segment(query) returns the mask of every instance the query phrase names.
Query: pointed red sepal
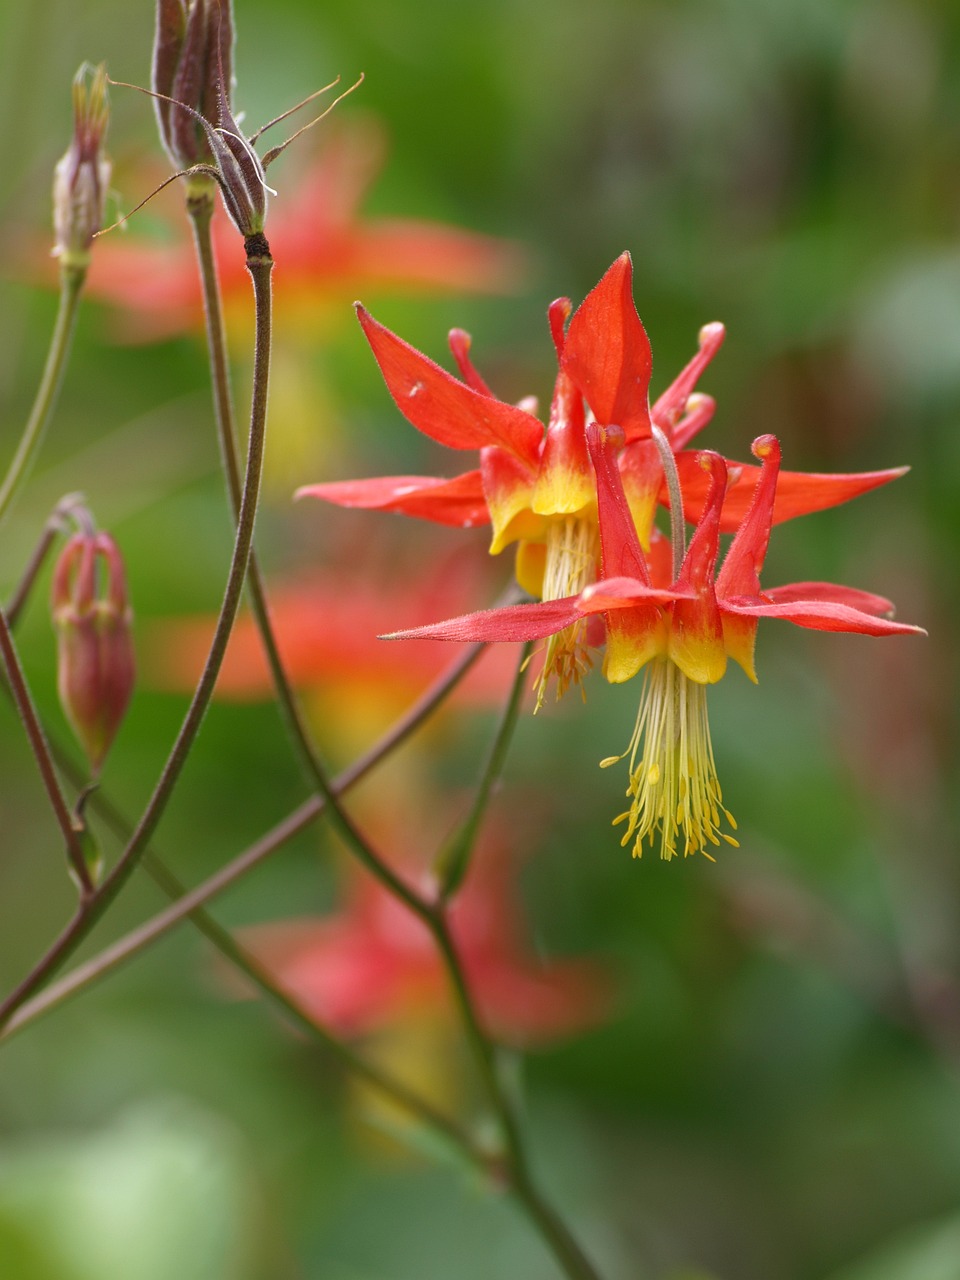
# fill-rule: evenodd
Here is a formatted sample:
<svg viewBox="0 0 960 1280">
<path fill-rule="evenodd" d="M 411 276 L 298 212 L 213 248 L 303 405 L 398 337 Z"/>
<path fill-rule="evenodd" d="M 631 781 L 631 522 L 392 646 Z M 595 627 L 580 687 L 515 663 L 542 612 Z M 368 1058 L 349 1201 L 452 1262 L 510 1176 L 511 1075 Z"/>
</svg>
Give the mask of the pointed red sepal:
<svg viewBox="0 0 960 1280">
<path fill-rule="evenodd" d="M 632 577 L 649 586 L 649 574 L 625 493 L 617 456 L 623 442 L 623 432 L 617 427 L 604 427 L 592 422 L 587 428 L 587 443 L 596 474 L 599 529 L 600 527 L 603 578 Z"/>
<path fill-rule="evenodd" d="M 694 533 L 685 554 L 678 582 L 691 585 L 699 596 L 712 587 L 719 544 L 719 528 L 720 516 L 727 480 L 726 464 L 721 456 L 711 451 L 704 451 L 699 454 L 699 467 L 709 478 L 710 486 L 706 502 Z"/>
<path fill-rule="evenodd" d="M 528 462 L 536 462 L 543 435 L 543 426 L 538 420 L 521 410 L 467 386 L 375 320 L 361 305 L 357 303 L 357 314 L 391 394 L 401 412 L 413 426 L 441 444 L 457 449 L 476 449 L 489 445 L 496 445 Z"/>
<path fill-rule="evenodd" d="M 482 488 L 480 470 L 474 470 L 449 480 L 433 477 L 407 476 L 378 477 L 369 479 L 326 483 L 301 487 L 295 492 L 294 498 L 313 497 L 347 508 L 393 511 L 445 525 L 468 528 L 489 523 L 490 516 Z"/>
<path fill-rule="evenodd" d="M 468 614 L 444 621 L 384 635 L 380 639 L 432 639 L 461 642 L 521 642 L 545 638 L 562 630 L 578 620 L 582 614 L 578 608 L 579 596 L 571 596 L 556 600 L 510 606 Z"/>
<path fill-rule="evenodd" d="M 651 413 L 652 420 L 669 435 L 686 411 L 687 403 L 703 371 L 713 358 L 724 341 L 725 327 L 718 321 L 703 326 L 698 336 L 699 346 L 698 352 L 673 382 L 654 404 Z M 693 431 L 686 438 L 692 438 Z"/>
<path fill-rule="evenodd" d="M 792 622 L 801 627 L 825 631 L 855 633 L 877 636 L 900 634 L 927 634 L 923 628 L 896 622 L 834 601 L 808 600 L 768 604 L 740 597 L 720 600 L 722 612 L 753 619 L 778 618 Z"/>
<path fill-rule="evenodd" d="M 908 466 L 858 473 L 815 473 L 780 471 L 772 518 L 774 525 L 799 516 L 832 508 L 899 478 L 908 472 Z M 739 469 L 740 474 L 728 489 L 721 518 L 721 533 L 735 532 L 747 511 L 760 473 L 759 467 L 728 460 L 729 470 Z M 695 522 L 702 508 L 708 484 L 696 463 L 697 451 L 685 451 L 676 454 L 684 500 L 685 517 L 690 522 Z M 665 488 L 661 494 L 661 501 L 667 501 Z"/>
<path fill-rule="evenodd" d="M 832 583 L 812 581 L 795 583 L 764 589 L 763 596 L 765 600 L 778 604 L 799 601 L 816 601 L 843 604 L 864 613 L 880 617 L 892 618 L 895 611 L 894 603 L 886 598 L 858 589 Z"/>
<path fill-rule="evenodd" d="M 632 292 L 632 264 L 629 254 L 623 253 L 613 264 L 577 310 L 570 323 L 563 351 L 562 366 L 578 386 L 598 422 L 622 427 L 628 441 L 650 435 L 648 392 L 652 366 L 652 354 L 648 338 L 634 306 Z"/>
</svg>

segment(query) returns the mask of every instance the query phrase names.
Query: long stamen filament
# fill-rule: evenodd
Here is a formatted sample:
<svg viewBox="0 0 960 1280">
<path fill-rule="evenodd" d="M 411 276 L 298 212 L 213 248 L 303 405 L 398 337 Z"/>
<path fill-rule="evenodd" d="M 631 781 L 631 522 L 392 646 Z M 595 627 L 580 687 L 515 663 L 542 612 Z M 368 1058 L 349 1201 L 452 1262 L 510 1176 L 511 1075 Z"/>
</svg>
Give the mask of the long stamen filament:
<svg viewBox="0 0 960 1280">
<path fill-rule="evenodd" d="M 604 759 L 600 767 L 608 767 L 629 755 L 630 783 L 626 793 L 631 802 L 629 809 L 615 819 L 615 824 L 626 821 L 628 826 L 621 842 L 624 847 L 633 840 L 633 856 L 641 857 L 645 839 L 652 848 L 656 833 L 660 831 L 660 855 L 667 861 L 681 852 L 679 841 L 682 835 L 684 857 L 700 852 L 713 861 L 708 845 L 719 846 L 721 840 L 737 847 L 737 839 L 719 829 L 723 822 L 736 831 L 736 821 L 723 805 L 710 736 L 705 686 L 689 680 L 669 658 L 655 658 L 646 669 L 639 711 L 630 743 L 623 755 Z"/>
</svg>

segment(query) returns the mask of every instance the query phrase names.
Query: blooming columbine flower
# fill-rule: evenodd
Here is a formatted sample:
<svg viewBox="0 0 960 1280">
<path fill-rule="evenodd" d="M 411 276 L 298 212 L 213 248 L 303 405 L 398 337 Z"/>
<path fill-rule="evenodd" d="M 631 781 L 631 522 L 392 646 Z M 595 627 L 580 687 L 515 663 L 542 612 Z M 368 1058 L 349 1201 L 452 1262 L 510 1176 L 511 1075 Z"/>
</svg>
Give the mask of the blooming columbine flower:
<svg viewBox="0 0 960 1280">
<path fill-rule="evenodd" d="M 461 330 L 451 331 L 450 345 L 464 381 L 454 378 L 358 307 L 359 319 L 396 404 L 410 423 L 435 440 L 454 449 L 480 451 L 480 468 L 448 480 L 413 475 L 307 486 L 297 492 L 346 506 L 398 511 L 450 525 L 492 524 L 491 554 L 517 541 L 517 579 L 523 587 L 546 602 L 578 594 L 596 578 L 599 556 L 596 489 L 584 431 L 589 420 L 622 428 L 626 445 L 619 462 L 623 486 L 641 544 L 649 549 L 657 503 L 666 501 L 665 474 L 651 435 L 654 426 L 664 433 L 688 484 L 685 489 L 686 515 L 695 522 L 707 498 L 693 453 L 683 450 L 714 414 L 714 400 L 693 390 L 699 377 L 723 341 L 724 326 L 711 323 L 701 331 L 699 352 L 651 408 L 648 399 L 652 360 L 649 342 L 633 303 L 631 257 L 618 258 L 564 327 L 573 308 L 566 298 L 551 303 L 548 316 L 560 366 L 546 427 L 525 408 L 498 401 L 469 361 L 470 338 Z M 774 521 L 832 506 L 902 474 L 900 469 L 852 475 L 783 474 Z M 589 667 L 586 620 L 581 617 L 548 642 L 539 688 L 541 701 L 546 680 L 556 675 L 559 695 Z M 723 531 L 732 531 L 744 513 L 757 468 L 733 463 L 738 469 L 719 517 Z"/>
<path fill-rule="evenodd" d="M 629 809 L 616 820 L 628 822 L 623 844 L 632 842 L 635 857 L 659 831 L 661 857 L 700 852 L 711 858 L 708 846 L 737 840 L 721 828 L 736 824 L 722 802 L 707 720 L 706 686 L 723 677 L 729 655 L 755 680 L 754 645 L 757 622 L 761 617 L 779 617 L 808 628 L 879 635 L 919 633 L 919 628 L 891 621 L 892 603 L 870 593 L 829 583 L 805 582 L 761 591 L 759 580 L 772 526 L 780 462 L 780 445 L 771 434 L 755 439 L 752 452 L 762 463 L 753 496 L 717 575 L 716 571 L 721 515 L 728 478 L 727 463 L 717 453 L 701 452 L 698 463 L 709 479 L 706 502 L 682 562 L 671 570 L 667 539 L 654 538 L 648 560 L 637 536 L 616 458 L 625 438 L 621 430 L 591 424 L 586 435 L 595 469 L 602 554 L 602 579 L 563 600 L 489 611 L 397 634 L 455 640 L 531 640 L 547 637 L 577 620 L 600 612 L 606 619 L 605 677 L 619 684 L 645 669 L 645 680 L 635 727 L 629 745 Z M 682 536 L 680 518 L 674 519 L 675 539 Z M 615 755 L 601 762 L 605 767 L 624 757 Z"/>
</svg>

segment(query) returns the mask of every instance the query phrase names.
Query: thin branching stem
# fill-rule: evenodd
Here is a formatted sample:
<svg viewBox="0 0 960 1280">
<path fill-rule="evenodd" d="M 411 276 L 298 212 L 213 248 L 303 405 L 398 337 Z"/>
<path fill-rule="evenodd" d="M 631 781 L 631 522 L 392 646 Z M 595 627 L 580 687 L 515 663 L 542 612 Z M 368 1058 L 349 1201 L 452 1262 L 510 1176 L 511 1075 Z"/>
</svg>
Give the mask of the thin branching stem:
<svg viewBox="0 0 960 1280">
<path fill-rule="evenodd" d="M 532 645 L 527 643 L 522 648 L 514 680 L 496 733 L 480 777 L 469 813 L 457 829 L 438 859 L 438 876 L 441 900 L 447 901 L 453 897 L 465 879 L 481 825 L 495 787 L 501 776 L 520 710 L 525 686 L 525 673 Z"/>
<path fill-rule="evenodd" d="M 44 369 L 33 405 L 16 451 L 0 487 L 0 522 L 5 516 L 20 485 L 27 475 L 34 460 L 45 430 L 55 407 L 72 342 L 86 270 L 75 266 L 63 266 L 61 270 L 58 312 Z"/>
<path fill-rule="evenodd" d="M 208 707 L 238 609 L 250 555 L 259 494 L 264 446 L 272 332 L 271 281 L 272 259 L 264 236 L 247 243 L 247 264 L 253 283 L 256 313 L 256 337 L 249 439 L 242 500 L 232 558 L 219 617 L 205 666 L 177 737 L 146 808 L 123 853 L 96 892 L 84 899 L 76 916 L 12 994 L 0 1006 L 0 1027 L 4 1026 L 15 1011 L 56 972 L 95 925 L 126 882 L 141 857 L 166 808 L 193 745 Z"/>
<path fill-rule="evenodd" d="M 297 836 L 324 813 L 325 800 L 313 796 L 240 854 L 193 890 L 187 891 L 151 848 L 145 852 L 142 865 L 164 892 L 176 899 L 173 905 L 134 930 L 24 1004 L 0 1032 L 0 1041 L 89 987 L 158 940 L 187 918 L 195 921 L 200 910 Z M 465 650 L 373 747 L 337 777 L 332 786 L 339 794 L 348 791 L 422 725 L 469 671 L 486 647 L 478 643 Z M 121 839 L 128 840 L 134 827 L 100 789 L 90 795 L 89 805 Z M 56 748 L 58 764 L 65 773 L 83 780 L 67 751 Z"/>
<path fill-rule="evenodd" d="M 7 619 L 0 609 L 0 656 L 4 672 L 46 791 L 51 807 L 64 839 L 68 858 L 79 883 L 82 903 L 87 902 L 93 892 L 93 886 L 84 856 L 78 827 L 74 824 L 68 804 L 60 786 L 49 745 L 27 684 Z"/>
</svg>

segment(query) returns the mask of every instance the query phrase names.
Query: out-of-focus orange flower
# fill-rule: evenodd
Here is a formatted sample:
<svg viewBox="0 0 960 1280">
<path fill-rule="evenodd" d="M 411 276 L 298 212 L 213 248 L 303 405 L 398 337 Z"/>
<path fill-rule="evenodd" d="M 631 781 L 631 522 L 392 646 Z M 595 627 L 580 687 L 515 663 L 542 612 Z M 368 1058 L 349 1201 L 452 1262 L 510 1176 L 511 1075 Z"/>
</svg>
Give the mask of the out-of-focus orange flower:
<svg viewBox="0 0 960 1280">
<path fill-rule="evenodd" d="M 435 944 L 425 926 L 371 877 L 351 867 L 344 907 L 327 917 L 295 919 L 249 928 L 242 940 L 275 977 L 325 1025 L 348 1037 L 377 1031 L 445 1008 L 449 984 Z M 496 825 L 488 825 L 486 838 L 481 839 L 466 884 L 451 908 L 450 925 L 485 1026 L 498 1038 L 521 1047 L 550 1041 L 598 1023 L 610 1012 L 610 977 L 595 963 L 582 959 L 540 963 L 524 943 L 525 928 L 516 893 L 517 868 Z M 393 822 L 394 839 L 421 829 L 418 823 Z"/>
<path fill-rule="evenodd" d="M 290 166 L 271 209 L 269 242 L 275 258 L 276 323 L 284 328 L 289 319 L 315 327 L 317 303 L 334 298 L 338 303 L 365 290 L 415 292 L 510 294 L 521 288 L 525 274 L 525 253 L 517 244 L 436 222 L 399 218 L 364 218 L 359 211 L 366 190 L 381 167 L 385 149 L 382 131 L 375 122 L 351 120 L 327 131 L 321 151 L 297 171 Z M 124 339 L 145 341 L 203 329 L 202 301 L 196 265 L 185 222 L 175 244 L 146 240 L 134 224 L 125 236 L 111 235 L 99 244 L 88 286 L 92 293 L 124 310 Z M 248 308 L 249 280 L 233 229 L 219 213 L 214 222 L 214 240 L 228 322 L 238 305 Z"/>
<path fill-rule="evenodd" d="M 400 616 L 416 626 L 437 615 L 435 611 L 467 607 L 477 592 L 489 594 L 492 588 L 485 562 L 463 547 L 427 569 L 419 562 L 417 589 L 410 589 L 410 577 L 394 564 L 391 575 L 371 560 L 359 566 L 355 550 L 351 569 L 328 569 L 270 590 L 270 614 L 290 682 L 322 703 L 326 721 L 334 721 L 353 741 L 380 731 L 438 675 L 450 658 L 428 641 L 399 646 L 386 645 L 376 638 Z M 214 615 L 155 621 L 143 641 L 145 683 L 170 692 L 192 690 L 203 667 L 215 623 Z M 217 697 L 237 701 L 260 701 L 273 697 L 273 687 L 255 622 L 250 615 L 241 615 L 232 633 L 217 685 Z M 497 704 L 505 695 L 515 664 L 514 656 L 499 647 L 477 663 L 454 696 L 477 705 Z"/>
</svg>

